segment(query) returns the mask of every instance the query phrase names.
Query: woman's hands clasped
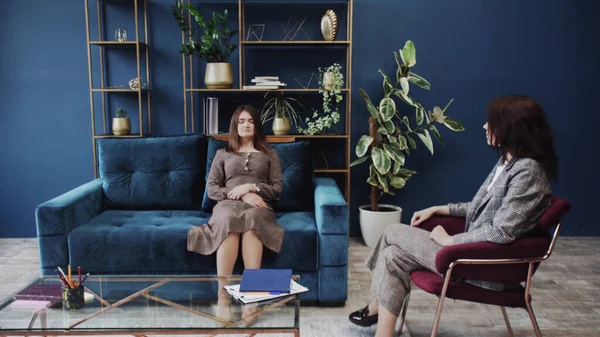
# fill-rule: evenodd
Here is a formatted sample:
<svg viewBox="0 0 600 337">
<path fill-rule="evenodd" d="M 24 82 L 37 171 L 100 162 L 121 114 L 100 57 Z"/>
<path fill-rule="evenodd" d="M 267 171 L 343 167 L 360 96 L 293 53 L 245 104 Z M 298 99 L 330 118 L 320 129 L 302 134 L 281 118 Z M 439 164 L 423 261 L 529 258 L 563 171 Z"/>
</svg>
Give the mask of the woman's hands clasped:
<svg viewBox="0 0 600 337">
<path fill-rule="evenodd" d="M 246 193 L 242 198 L 243 201 L 247 203 L 256 207 L 265 207 L 265 208 L 269 207 L 260 196 L 254 193 Z"/>
<path fill-rule="evenodd" d="M 243 184 L 235 187 L 229 191 L 227 195 L 228 199 L 231 199 L 236 200 L 240 199 L 245 195 L 249 193 L 254 190 L 254 185 L 252 184 L 246 183 L 248 184 Z"/>
</svg>

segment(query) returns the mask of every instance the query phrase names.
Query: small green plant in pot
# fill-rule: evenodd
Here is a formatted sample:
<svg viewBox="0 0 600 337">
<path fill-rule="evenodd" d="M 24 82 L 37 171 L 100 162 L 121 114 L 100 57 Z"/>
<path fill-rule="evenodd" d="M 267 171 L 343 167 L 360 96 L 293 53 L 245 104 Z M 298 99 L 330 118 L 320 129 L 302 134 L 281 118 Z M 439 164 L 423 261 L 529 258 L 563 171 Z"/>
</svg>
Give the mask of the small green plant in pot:
<svg viewBox="0 0 600 337">
<path fill-rule="evenodd" d="M 269 98 L 261 110 L 261 121 L 264 125 L 267 121 L 273 120 L 273 133 L 276 135 L 286 135 L 290 133 L 291 127 L 291 121 L 298 130 L 298 121 L 301 120 L 299 115 L 302 113 L 296 110 L 299 108 L 305 109 L 294 97 L 286 97 L 280 92 L 278 91 L 273 94 L 268 92 L 264 95 L 263 99 L 267 99 L 269 96 L 273 95 L 273 97 Z M 294 107 L 295 104 L 298 107 Z"/>
<path fill-rule="evenodd" d="M 361 136 L 355 150 L 358 159 L 351 163 L 351 167 L 365 163 L 369 163 L 369 175 L 366 182 L 371 186 L 370 204 L 359 207 L 361 227 L 365 241 L 371 247 L 388 224 L 401 222 L 402 209 L 394 205 L 380 205 L 379 200 L 384 193 L 394 195 L 392 189 L 402 189 L 415 171 L 404 168 L 406 156 L 418 147 L 415 139 L 419 138 L 433 156 L 434 150 L 432 135 L 443 145 L 443 140 L 435 124 L 443 125 L 453 131 L 464 131 L 466 127 L 460 122 L 445 114 L 453 100 L 452 98 L 443 109 L 435 105 L 432 111 L 427 111 L 424 106 L 409 95 L 411 83 L 423 89 L 430 90 L 431 86 L 427 80 L 412 71 L 416 63 L 416 48 L 410 39 L 399 52 L 394 52 L 397 68 L 394 81 L 379 69 L 383 79 L 384 96 L 376 106 L 365 91 L 359 88 L 359 92 L 365 101 L 369 112 L 369 134 Z M 415 125 L 411 125 L 409 118 L 398 110 L 395 98 L 404 103 L 415 111 Z"/>
<path fill-rule="evenodd" d="M 113 134 L 119 136 L 125 135 L 129 135 L 131 131 L 131 125 L 129 117 L 127 117 L 127 110 L 120 108 L 118 108 L 115 116 L 112 121 L 112 126 Z"/>
<path fill-rule="evenodd" d="M 183 44 L 179 53 L 185 55 L 192 55 L 201 58 L 207 62 L 205 74 L 205 84 L 210 89 L 224 89 L 231 88 L 234 82 L 232 65 L 228 62 L 232 54 L 236 49 L 238 45 L 232 42 L 233 38 L 237 35 L 239 29 L 229 29 L 227 26 L 228 12 L 226 9 L 223 14 L 219 13 L 213 13 L 211 18 L 206 21 L 199 11 L 190 4 L 182 4 L 180 0 L 176 0 L 175 5 L 171 6 L 173 15 L 180 28 L 186 35 L 188 42 Z M 185 9 L 189 12 L 198 25 L 203 31 L 202 35 L 198 41 L 195 40 L 195 31 L 190 23 L 186 19 L 184 15 Z"/>
</svg>

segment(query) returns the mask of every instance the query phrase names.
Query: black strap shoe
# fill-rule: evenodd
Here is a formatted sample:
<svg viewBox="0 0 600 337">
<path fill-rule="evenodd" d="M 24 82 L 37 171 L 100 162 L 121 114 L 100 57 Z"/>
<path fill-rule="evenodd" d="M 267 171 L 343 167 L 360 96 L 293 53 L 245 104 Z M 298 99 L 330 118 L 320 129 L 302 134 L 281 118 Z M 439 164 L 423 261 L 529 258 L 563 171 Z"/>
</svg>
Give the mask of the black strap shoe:
<svg viewBox="0 0 600 337">
<path fill-rule="evenodd" d="M 358 311 L 352 312 L 349 316 L 349 320 L 353 323 L 360 326 L 364 327 L 368 327 L 372 325 L 377 323 L 378 319 L 378 314 L 371 315 L 369 316 L 368 304 L 365 308 L 357 310 Z"/>
</svg>

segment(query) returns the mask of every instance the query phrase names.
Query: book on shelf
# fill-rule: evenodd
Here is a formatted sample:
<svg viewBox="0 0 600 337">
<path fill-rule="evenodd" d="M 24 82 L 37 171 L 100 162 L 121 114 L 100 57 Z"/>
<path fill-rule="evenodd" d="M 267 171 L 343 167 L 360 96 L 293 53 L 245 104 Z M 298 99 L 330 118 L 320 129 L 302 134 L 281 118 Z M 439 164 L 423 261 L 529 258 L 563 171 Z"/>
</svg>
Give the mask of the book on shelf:
<svg viewBox="0 0 600 337">
<path fill-rule="evenodd" d="M 254 85 L 244 85 L 242 89 L 278 89 L 282 87 L 286 87 L 288 85 L 285 83 L 280 81 L 278 76 L 257 76 L 250 80 Z"/>
<path fill-rule="evenodd" d="M 203 101 L 203 134 L 218 134 L 218 97 L 205 97 Z"/>
</svg>

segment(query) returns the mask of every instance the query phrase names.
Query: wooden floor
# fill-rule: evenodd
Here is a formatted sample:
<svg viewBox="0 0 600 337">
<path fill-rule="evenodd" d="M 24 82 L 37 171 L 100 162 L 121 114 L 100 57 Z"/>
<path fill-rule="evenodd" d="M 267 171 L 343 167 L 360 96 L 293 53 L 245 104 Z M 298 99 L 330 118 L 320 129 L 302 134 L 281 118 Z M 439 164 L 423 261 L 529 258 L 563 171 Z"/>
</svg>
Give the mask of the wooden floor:
<svg viewBox="0 0 600 337">
<path fill-rule="evenodd" d="M 534 278 L 532 292 L 534 309 L 544 337 L 559 336 L 600 336 L 600 237 L 589 238 L 559 237 L 554 254 L 539 269 Z M 501 312 L 498 307 L 446 300 L 438 336 L 478 336 L 491 337 L 507 335 Z M 7 297 L 40 275 L 37 243 L 36 239 L 0 239 L 0 299 Z M 349 257 L 349 286 L 348 300 L 344 307 L 327 308 L 317 307 L 302 307 L 302 320 L 309 320 L 313 317 L 331 317 L 343 322 L 350 312 L 366 305 L 371 298 L 369 291 L 371 276 L 364 263 L 369 251 L 360 238 L 351 238 Z M 429 336 L 438 298 L 417 289 L 413 289 L 407 314 L 408 336 Z M 526 310 L 519 309 L 507 309 L 511 321 L 515 336 L 534 336 Z"/>
</svg>

